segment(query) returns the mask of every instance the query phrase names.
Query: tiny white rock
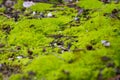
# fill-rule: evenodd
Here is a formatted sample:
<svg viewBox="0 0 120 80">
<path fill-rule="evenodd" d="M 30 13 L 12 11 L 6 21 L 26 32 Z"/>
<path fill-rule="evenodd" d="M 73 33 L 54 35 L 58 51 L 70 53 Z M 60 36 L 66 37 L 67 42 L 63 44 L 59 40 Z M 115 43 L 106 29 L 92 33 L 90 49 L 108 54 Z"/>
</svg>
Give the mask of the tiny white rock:
<svg viewBox="0 0 120 80">
<path fill-rule="evenodd" d="M 23 7 L 28 8 L 32 6 L 33 4 L 34 6 L 34 2 L 30 1 L 24 1 L 23 3 Z"/>
<path fill-rule="evenodd" d="M 107 42 L 106 40 L 101 40 L 102 45 L 103 44 Z"/>
<path fill-rule="evenodd" d="M 41 11 L 40 14 L 40 15 L 44 15 Z"/>
<path fill-rule="evenodd" d="M 74 20 L 77 21 L 80 19 L 77 17 L 75 17 Z"/>
<path fill-rule="evenodd" d="M 37 13 L 35 11 L 31 14 L 35 15 Z"/>
<path fill-rule="evenodd" d="M 50 11 L 47 15 L 47 17 L 52 17 L 53 16 L 51 12 Z"/>
<path fill-rule="evenodd" d="M 104 43 L 104 46 L 109 47 L 110 46 L 110 42 L 106 42 L 108 43 Z"/>
<path fill-rule="evenodd" d="M 110 42 L 109 42 L 106 40 L 101 40 L 101 42 L 105 47 L 109 47 L 110 46 Z"/>
<path fill-rule="evenodd" d="M 20 56 L 15 57 L 18 59 L 22 59 L 24 57 Z"/>
<path fill-rule="evenodd" d="M 13 60 L 15 58 L 10 58 L 7 60 Z"/>
</svg>

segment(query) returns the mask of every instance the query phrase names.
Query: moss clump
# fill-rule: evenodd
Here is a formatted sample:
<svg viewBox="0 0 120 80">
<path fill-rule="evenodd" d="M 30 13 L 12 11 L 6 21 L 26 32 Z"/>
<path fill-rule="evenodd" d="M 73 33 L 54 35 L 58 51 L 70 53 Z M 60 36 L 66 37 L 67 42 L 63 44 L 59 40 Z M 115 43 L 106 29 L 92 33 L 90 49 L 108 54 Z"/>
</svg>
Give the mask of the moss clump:
<svg viewBox="0 0 120 80">
<path fill-rule="evenodd" d="M 38 12 L 43 11 L 51 9 L 49 8 L 52 7 L 52 4 L 42 3 L 37 3 L 30 8 L 32 11 L 40 11 Z"/>
<path fill-rule="evenodd" d="M 32 6 L 28 8 L 23 11 L 22 0 L 18 0 L 18 4 L 15 4 L 14 8 L 10 15 L 4 13 L 5 8 L 1 8 L 0 25 L 0 79 L 19 80 L 76 80 L 108 80 L 112 78 L 117 78 L 120 74 L 120 62 L 119 55 L 120 57 L 119 51 L 120 51 L 119 47 L 120 39 L 120 22 L 119 24 L 120 19 L 119 10 L 120 4 L 114 4 L 113 2 L 106 4 L 98 0 L 81 0 L 77 3 L 56 4 L 56 0 L 54 4 L 44 3 L 36 3 Z M 50 11 L 54 16 L 50 17 L 47 16 Z M 78 15 L 79 9 L 83 9 L 82 13 Z M 16 16 L 15 15 L 19 16 L 16 22 L 15 20 Z M 40 17 L 41 11 L 44 16 Z M 33 12 L 37 12 L 34 15 Z"/>
</svg>

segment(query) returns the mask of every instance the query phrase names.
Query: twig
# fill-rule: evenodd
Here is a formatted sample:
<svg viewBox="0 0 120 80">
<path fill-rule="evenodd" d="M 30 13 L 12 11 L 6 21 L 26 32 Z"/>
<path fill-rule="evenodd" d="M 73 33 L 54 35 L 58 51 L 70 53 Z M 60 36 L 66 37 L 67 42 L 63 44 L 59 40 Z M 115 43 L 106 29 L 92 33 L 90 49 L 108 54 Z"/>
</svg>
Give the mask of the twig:
<svg viewBox="0 0 120 80">
<path fill-rule="evenodd" d="M 66 37 L 70 37 L 77 38 L 79 36 L 66 36 L 59 34 L 50 34 L 45 37 L 50 37 L 59 38 Z"/>
<path fill-rule="evenodd" d="M 11 17 L 3 13 L 0 13 L 0 15 L 2 15 L 8 18 L 9 20 Z"/>
</svg>

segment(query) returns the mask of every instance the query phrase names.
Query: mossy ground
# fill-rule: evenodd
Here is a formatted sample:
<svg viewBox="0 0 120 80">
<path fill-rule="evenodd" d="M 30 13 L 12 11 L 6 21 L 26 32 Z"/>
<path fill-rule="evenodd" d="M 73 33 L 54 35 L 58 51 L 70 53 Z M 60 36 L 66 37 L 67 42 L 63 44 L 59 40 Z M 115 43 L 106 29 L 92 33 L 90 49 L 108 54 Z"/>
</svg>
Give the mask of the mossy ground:
<svg viewBox="0 0 120 80">
<path fill-rule="evenodd" d="M 75 21 L 71 22 L 77 14 L 77 12 L 74 8 L 70 8 L 65 5 L 63 6 L 54 6 L 54 4 L 42 3 L 37 3 L 33 6 L 27 9 L 26 12 L 19 14 L 20 18 L 19 19 L 16 23 L 13 18 L 8 19 L 8 18 L 2 15 L 0 17 L 0 46 L 4 44 L 4 46 L 0 48 L 0 64 L 4 64 L 4 68 L 1 70 L 0 75 L 0 79 L 3 80 L 7 79 L 6 78 L 10 80 L 110 80 L 110 78 L 115 77 L 118 69 L 116 68 L 120 67 L 120 57 L 119 59 L 120 53 L 120 20 L 116 19 L 117 18 L 112 18 L 108 15 L 109 16 L 104 16 L 104 13 L 111 13 L 113 9 L 120 9 L 120 4 L 114 4 L 113 2 L 109 4 L 105 4 L 99 1 L 95 0 L 80 0 L 77 4 L 77 6 L 79 6 L 85 9 L 89 9 L 85 17 L 83 14 L 80 16 L 80 23 L 76 22 Z M 48 13 L 50 11 L 56 16 L 53 18 L 39 18 L 29 13 L 33 11 Z M 50 43 L 56 41 L 60 41 L 64 42 L 64 47 L 68 47 L 68 44 L 71 43 L 72 45 L 69 51 L 61 52 L 62 50 L 56 44 L 54 47 L 50 46 Z M 19 11 L 23 10 L 22 9 L 22 2 L 23 1 L 19 0 L 20 2 L 19 3 L 15 5 L 15 9 Z M 105 40 L 109 41 L 111 45 L 108 47 L 104 47 L 106 46 L 102 45 L 101 40 Z M 62 35 L 62 37 L 58 38 L 54 38 L 55 35 L 60 36 L 58 35 Z M 1 13 L 5 10 L 1 7 L 0 9 Z M 16 58 L 19 56 L 23 56 L 22 57 L 21 59 Z M 104 60 L 103 58 L 109 58 L 108 60 Z M 86 16 L 90 16 L 89 20 Z M 30 15 L 26 16 L 28 14 Z"/>
</svg>

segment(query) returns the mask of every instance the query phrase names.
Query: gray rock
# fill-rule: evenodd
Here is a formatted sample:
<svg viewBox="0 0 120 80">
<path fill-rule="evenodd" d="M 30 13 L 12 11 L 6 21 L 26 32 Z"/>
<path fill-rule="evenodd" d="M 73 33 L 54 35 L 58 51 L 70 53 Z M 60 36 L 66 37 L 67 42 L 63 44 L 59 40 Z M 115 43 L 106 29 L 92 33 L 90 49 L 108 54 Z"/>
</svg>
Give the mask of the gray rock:
<svg viewBox="0 0 120 80">
<path fill-rule="evenodd" d="M 34 2 L 32 1 L 24 1 L 23 3 L 23 7 L 28 8 L 32 6 L 33 4 L 34 6 Z"/>
<path fill-rule="evenodd" d="M 13 7 L 14 3 L 13 1 L 9 0 L 7 0 L 4 5 L 5 5 L 5 7 L 9 8 Z"/>
<path fill-rule="evenodd" d="M 105 40 L 101 40 L 101 42 L 105 47 L 109 47 L 110 46 L 110 42 Z"/>
<path fill-rule="evenodd" d="M 120 1 L 120 0 L 115 0 L 115 3 L 119 3 Z"/>
</svg>

